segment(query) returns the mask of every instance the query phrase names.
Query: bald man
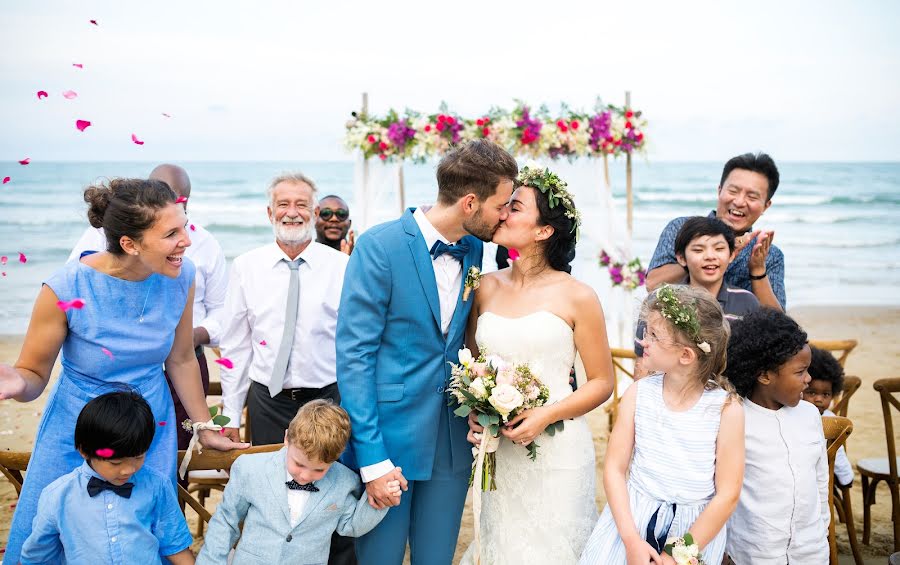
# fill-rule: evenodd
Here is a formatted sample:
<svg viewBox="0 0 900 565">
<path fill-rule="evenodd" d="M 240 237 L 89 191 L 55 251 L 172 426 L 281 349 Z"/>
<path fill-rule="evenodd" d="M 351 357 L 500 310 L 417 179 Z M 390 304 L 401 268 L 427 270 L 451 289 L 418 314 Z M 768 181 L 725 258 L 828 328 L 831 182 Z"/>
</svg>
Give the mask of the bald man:
<svg viewBox="0 0 900 565">
<path fill-rule="evenodd" d="M 203 346 L 217 347 L 221 332 L 221 322 L 219 318 L 223 309 L 227 286 L 226 263 L 222 248 L 212 235 L 200 225 L 190 222 L 189 235 L 192 243 L 185 251 L 186 256 L 194 263 L 196 268 L 193 313 L 193 334 L 197 357 L 203 381 L 204 392 L 208 391 L 209 375 Z M 166 182 L 178 196 L 190 198 L 191 184 L 188 174 L 182 167 L 170 164 L 163 164 L 154 168 L 149 175 L 150 179 Z M 73 249 L 68 260 L 79 260 L 84 252 L 106 251 L 106 238 L 101 228 L 88 227 Z M 177 423 L 183 421 L 187 415 L 173 390 L 172 395 L 175 403 Z M 179 449 L 186 449 L 191 435 L 179 427 L 178 443 Z"/>
</svg>

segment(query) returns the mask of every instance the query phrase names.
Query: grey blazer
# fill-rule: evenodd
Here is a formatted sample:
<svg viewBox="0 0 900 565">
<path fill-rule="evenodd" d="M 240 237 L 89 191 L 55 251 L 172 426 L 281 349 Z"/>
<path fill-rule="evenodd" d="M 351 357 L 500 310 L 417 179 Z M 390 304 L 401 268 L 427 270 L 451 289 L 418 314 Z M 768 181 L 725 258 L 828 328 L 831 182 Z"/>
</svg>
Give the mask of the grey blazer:
<svg viewBox="0 0 900 565">
<path fill-rule="evenodd" d="M 336 461 L 323 478 L 315 483 L 320 490 L 310 494 L 298 524 L 291 528 L 286 484 L 286 447 L 277 452 L 242 455 L 235 460 L 222 499 L 209 525 L 204 544 L 197 558 L 197 565 L 220 565 L 226 563 L 229 553 L 235 542 L 240 538 L 232 561 L 233 565 L 273 565 L 277 563 L 324 564 L 328 561 L 331 536 L 335 531 L 344 536 L 358 537 L 372 530 L 384 517 L 387 511 L 373 509 L 368 503 L 358 476 L 340 463 Z M 238 527 L 243 520 L 243 531 Z"/>
</svg>

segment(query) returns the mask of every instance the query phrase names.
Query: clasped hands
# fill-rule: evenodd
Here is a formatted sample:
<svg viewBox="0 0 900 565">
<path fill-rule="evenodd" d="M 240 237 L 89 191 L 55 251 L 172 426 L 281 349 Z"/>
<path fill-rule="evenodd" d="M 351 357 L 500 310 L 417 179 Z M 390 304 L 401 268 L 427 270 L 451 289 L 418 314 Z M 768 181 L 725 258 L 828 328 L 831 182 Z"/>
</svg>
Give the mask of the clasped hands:
<svg viewBox="0 0 900 565">
<path fill-rule="evenodd" d="M 399 505 L 402 492 L 408 490 L 408 482 L 403 475 L 401 467 L 395 467 L 392 471 L 365 484 L 369 505 L 376 509 L 382 509 Z"/>
</svg>

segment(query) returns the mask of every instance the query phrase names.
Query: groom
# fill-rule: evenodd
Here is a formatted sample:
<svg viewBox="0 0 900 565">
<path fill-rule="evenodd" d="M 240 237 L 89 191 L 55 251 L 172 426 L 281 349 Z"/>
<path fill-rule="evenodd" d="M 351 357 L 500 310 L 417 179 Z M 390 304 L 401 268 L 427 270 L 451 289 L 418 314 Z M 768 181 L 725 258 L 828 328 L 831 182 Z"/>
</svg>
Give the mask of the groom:
<svg viewBox="0 0 900 565">
<path fill-rule="evenodd" d="M 342 402 L 352 421 L 352 436 L 345 459 L 355 459 L 372 506 L 393 506 L 381 524 L 356 542 L 358 561 L 367 565 L 401 565 L 408 540 L 412 565 L 452 563 L 472 460 L 465 419 L 454 416 L 446 390 L 450 375 L 449 362 L 457 363 L 473 298 L 462 301 L 464 283 L 470 266 L 481 267 L 483 241 L 490 240 L 499 223 L 505 219 L 518 168 L 512 156 L 494 143 L 482 139 L 455 149 L 441 160 L 437 168 L 438 200 L 434 207 L 407 210 L 399 219 L 371 228 L 360 238 L 347 266 L 337 326 L 337 380 Z M 408 487 L 399 499 L 390 496 L 385 484 L 396 477 Z"/>
</svg>

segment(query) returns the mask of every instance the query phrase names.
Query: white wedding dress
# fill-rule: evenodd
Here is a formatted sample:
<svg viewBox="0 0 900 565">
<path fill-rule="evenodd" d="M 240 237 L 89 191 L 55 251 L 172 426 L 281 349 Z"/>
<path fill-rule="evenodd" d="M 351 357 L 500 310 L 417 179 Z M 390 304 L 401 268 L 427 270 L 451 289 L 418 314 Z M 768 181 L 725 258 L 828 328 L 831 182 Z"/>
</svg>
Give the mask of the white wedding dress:
<svg viewBox="0 0 900 565">
<path fill-rule="evenodd" d="M 577 563 L 598 517 L 595 501 L 595 453 L 590 430 L 586 420 L 580 417 L 565 422 L 565 429 L 551 437 L 544 433 L 537 438 L 538 454 L 535 462 L 529 458 L 526 448 L 502 438 L 496 454 L 496 490 L 482 493 L 480 540 L 481 565 L 517 564 L 542 564 L 564 565 Z M 565 321 L 548 311 L 538 311 L 522 317 L 508 318 L 486 311 L 477 321 L 476 341 L 481 353 L 497 355 L 509 363 L 527 363 L 550 390 L 550 403 L 559 401 L 573 393 L 569 379 L 576 355 L 573 331 Z M 472 543 L 463 557 L 462 564 L 473 563 L 475 547 Z"/>
</svg>

